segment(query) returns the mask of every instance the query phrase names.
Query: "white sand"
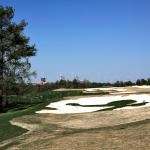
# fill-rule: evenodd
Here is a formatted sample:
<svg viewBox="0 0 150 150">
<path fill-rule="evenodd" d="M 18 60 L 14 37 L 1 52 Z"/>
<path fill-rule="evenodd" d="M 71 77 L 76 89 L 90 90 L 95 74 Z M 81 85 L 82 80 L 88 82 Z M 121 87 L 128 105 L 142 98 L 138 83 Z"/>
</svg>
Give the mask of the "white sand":
<svg viewBox="0 0 150 150">
<path fill-rule="evenodd" d="M 125 92 L 120 92 L 110 93 L 108 93 L 112 95 L 125 94 L 134 94 L 138 92 L 134 91 L 130 91 L 132 92 L 127 91 Z"/>
<path fill-rule="evenodd" d="M 137 86 L 133 86 L 131 87 L 140 88 L 146 88 L 144 89 L 150 88 L 150 86 L 146 85 L 139 86 L 135 85 Z"/>
<path fill-rule="evenodd" d="M 109 88 L 91 88 L 85 89 L 85 91 L 90 92 L 95 92 L 100 90 L 103 91 L 112 91 L 112 90 L 116 91 L 121 92 L 127 91 L 127 89 L 116 87 L 111 87 Z"/>
<path fill-rule="evenodd" d="M 81 98 L 74 100 L 73 99 L 69 100 L 65 100 L 57 102 L 52 103 L 47 106 L 49 108 L 56 108 L 56 110 L 42 110 L 35 113 L 51 113 L 58 114 L 75 113 L 79 113 L 92 112 L 107 108 L 110 108 L 108 107 L 90 107 L 74 106 L 68 105 L 66 104 L 73 103 L 74 103 L 82 105 L 101 105 L 109 103 L 114 101 L 127 100 L 134 100 L 138 102 L 136 103 L 149 102 L 146 105 L 142 106 L 137 106 L 135 107 L 129 106 L 121 108 L 118 109 L 132 109 L 137 108 L 150 106 L 150 95 L 148 94 L 131 94 L 127 96 L 119 95 L 115 96 L 111 96 L 93 97 Z"/>
</svg>

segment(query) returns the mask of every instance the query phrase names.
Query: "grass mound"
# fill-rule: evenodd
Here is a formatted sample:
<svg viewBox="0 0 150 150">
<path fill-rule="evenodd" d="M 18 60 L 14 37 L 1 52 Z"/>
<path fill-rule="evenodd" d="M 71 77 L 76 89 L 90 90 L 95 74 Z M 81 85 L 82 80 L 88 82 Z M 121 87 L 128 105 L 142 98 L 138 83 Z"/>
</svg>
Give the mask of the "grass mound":
<svg viewBox="0 0 150 150">
<path fill-rule="evenodd" d="M 5 113 L 0 113 L 0 142 L 4 140 L 18 136 L 26 132 L 28 131 L 26 130 L 21 128 L 10 124 L 10 123 L 8 122 L 14 118 L 26 115 L 31 115 L 35 113 L 37 111 L 43 108 L 50 103 L 58 101 L 63 99 L 64 97 L 73 96 L 90 95 L 85 93 L 84 93 L 80 90 L 76 91 L 60 91 L 62 92 L 47 91 L 39 93 L 27 94 L 28 95 L 19 96 L 15 96 L 15 95 L 7 97 L 8 99 L 8 105 L 5 110 Z M 104 93 L 100 93 L 97 95 L 106 94 Z"/>
</svg>

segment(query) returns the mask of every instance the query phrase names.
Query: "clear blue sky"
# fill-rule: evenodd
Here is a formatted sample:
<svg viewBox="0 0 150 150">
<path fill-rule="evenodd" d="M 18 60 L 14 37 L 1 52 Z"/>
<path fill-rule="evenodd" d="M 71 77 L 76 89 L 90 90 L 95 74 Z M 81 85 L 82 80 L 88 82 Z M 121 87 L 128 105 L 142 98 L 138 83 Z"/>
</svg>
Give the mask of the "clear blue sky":
<svg viewBox="0 0 150 150">
<path fill-rule="evenodd" d="M 134 80 L 138 78 L 145 78 L 150 77 L 150 0 L 0 0 L 0 4 L 6 6 L 13 6 L 15 9 L 15 21 L 18 22 L 22 19 L 25 19 L 29 24 L 26 29 L 25 34 L 31 38 L 31 43 L 35 43 L 38 49 L 37 57 L 32 58 L 32 69 L 37 71 L 38 75 L 37 81 L 42 76 L 46 77 L 48 81 L 54 81 L 59 78 L 59 74 L 63 74 L 68 79 L 72 79 L 75 75 L 79 75 L 81 79 L 85 78 L 94 81 L 100 81 L 104 82 L 108 81 L 112 82 L 116 80 Z"/>
</svg>

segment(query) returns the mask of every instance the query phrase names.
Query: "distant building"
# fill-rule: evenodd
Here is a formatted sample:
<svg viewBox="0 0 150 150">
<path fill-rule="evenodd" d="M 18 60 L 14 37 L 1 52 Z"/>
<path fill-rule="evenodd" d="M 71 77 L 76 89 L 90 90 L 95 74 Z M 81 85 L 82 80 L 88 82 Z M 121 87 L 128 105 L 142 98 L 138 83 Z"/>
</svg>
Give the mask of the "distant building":
<svg viewBox="0 0 150 150">
<path fill-rule="evenodd" d="M 60 76 L 60 80 L 65 80 L 65 78 L 62 74 Z"/>
<path fill-rule="evenodd" d="M 43 86 L 47 84 L 46 79 L 45 77 L 42 77 L 40 82 L 34 83 L 32 84 L 35 86 Z"/>
<path fill-rule="evenodd" d="M 77 74 L 74 78 L 77 82 L 82 83 L 83 81 L 83 79 L 82 81 L 78 75 Z"/>
<path fill-rule="evenodd" d="M 46 78 L 44 77 L 42 77 L 41 80 L 41 82 L 46 82 Z"/>
<path fill-rule="evenodd" d="M 79 82 L 80 82 L 80 80 L 79 76 L 76 75 L 74 78 L 76 80 Z"/>
</svg>

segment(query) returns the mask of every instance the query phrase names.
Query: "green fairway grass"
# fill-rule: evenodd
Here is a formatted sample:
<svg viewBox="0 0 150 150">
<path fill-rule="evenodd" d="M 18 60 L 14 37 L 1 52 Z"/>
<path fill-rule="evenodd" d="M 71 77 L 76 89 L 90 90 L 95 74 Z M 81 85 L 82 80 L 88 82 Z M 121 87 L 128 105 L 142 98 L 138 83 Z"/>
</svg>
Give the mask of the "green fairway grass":
<svg viewBox="0 0 150 150">
<path fill-rule="evenodd" d="M 62 92 L 47 91 L 39 93 L 29 94 L 22 96 L 9 96 L 8 99 L 9 104 L 5 111 L 7 112 L 3 113 L 0 113 L 0 142 L 7 139 L 18 136 L 26 132 L 27 132 L 27 130 L 10 124 L 9 121 L 13 119 L 14 118 L 26 115 L 30 115 L 36 113 L 34 112 L 43 108 L 47 105 L 52 102 L 55 102 L 61 100 L 65 97 L 72 96 L 90 95 L 92 94 L 88 94 L 84 93 L 80 90 L 77 91 L 60 91 Z M 104 93 L 98 93 L 97 95 L 106 94 Z"/>
</svg>

